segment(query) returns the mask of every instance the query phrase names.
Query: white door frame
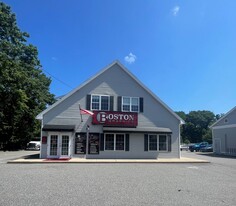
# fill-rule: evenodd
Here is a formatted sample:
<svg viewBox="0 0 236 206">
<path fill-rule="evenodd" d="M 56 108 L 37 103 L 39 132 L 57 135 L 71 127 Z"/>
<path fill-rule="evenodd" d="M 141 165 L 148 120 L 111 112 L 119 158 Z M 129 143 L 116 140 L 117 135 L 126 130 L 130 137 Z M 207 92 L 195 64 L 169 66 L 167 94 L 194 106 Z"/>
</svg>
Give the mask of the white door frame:
<svg viewBox="0 0 236 206">
<path fill-rule="evenodd" d="M 49 132 L 49 137 L 47 141 L 47 157 L 50 158 L 55 158 L 66 157 L 70 157 L 71 155 L 71 149 L 72 137 L 72 133 L 68 132 Z M 62 155 L 62 136 L 69 136 L 68 155 Z M 57 136 L 57 146 L 56 153 L 58 154 L 54 155 L 50 155 L 51 143 L 51 136 L 53 136 L 53 135 Z"/>
</svg>

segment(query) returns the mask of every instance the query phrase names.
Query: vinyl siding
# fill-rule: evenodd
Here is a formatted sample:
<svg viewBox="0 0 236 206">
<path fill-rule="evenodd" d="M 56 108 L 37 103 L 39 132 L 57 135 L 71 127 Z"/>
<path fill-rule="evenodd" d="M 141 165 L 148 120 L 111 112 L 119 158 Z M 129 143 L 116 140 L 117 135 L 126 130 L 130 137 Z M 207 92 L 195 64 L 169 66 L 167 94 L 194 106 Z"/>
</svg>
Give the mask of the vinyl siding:
<svg viewBox="0 0 236 206">
<path fill-rule="evenodd" d="M 236 124 L 236 109 L 234 109 L 234 110 L 224 117 L 215 125 L 214 126 L 214 127 L 218 126 L 222 126 L 227 125 Z M 225 122 L 225 119 L 227 119 L 227 122 Z"/>
<path fill-rule="evenodd" d="M 158 154 L 142 152 L 144 147 L 143 142 L 143 134 L 130 135 L 130 151 L 116 154 L 113 152 L 100 152 L 99 158 L 112 157 L 116 156 L 121 158 L 125 156 L 132 158 L 145 158 L 168 157 L 179 157 L 180 153 L 179 148 L 179 127 L 180 121 L 172 114 L 158 101 L 142 87 L 130 76 L 116 64 L 110 68 L 87 84 L 56 106 L 43 115 L 43 123 L 53 125 L 76 125 L 76 132 L 86 132 L 86 127 L 89 123 L 91 132 L 95 132 L 102 133 L 102 126 L 98 125 L 91 125 L 91 121 L 91 117 L 87 115 L 83 115 L 83 121 L 82 123 L 79 108 L 79 103 L 82 108 L 86 108 L 86 100 L 87 94 L 109 95 L 114 97 L 113 106 L 114 111 L 118 110 L 117 100 L 118 96 L 141 97 L 144 99 L 144 112 L 138 114 L 138 127 L 164 127 L 172 129 L 172 151 L 168 153 L 162 153 Z"/>
<path fill-rule="evenodd" d="M 223 154 L 227 154 L 236 155 L 236 129 L 235 127 L 233 128 L 215 129 L 213 129 L 213 137 L 214 135 L 213 142 L 213 146 L 214 144 L 215 139 L 219 139 L 220 141 L 220 152 Z"/>
</svg>

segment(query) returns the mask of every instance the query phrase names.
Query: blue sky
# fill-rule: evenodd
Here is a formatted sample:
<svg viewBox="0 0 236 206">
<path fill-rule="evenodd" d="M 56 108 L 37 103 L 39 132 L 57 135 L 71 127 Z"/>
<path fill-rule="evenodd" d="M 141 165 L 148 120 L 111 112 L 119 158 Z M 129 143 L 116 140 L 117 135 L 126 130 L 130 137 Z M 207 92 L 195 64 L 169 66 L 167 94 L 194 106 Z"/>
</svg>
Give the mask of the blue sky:
<svg viewBox="0 0 236 206">
<path fill-rule="evenodd" d="M 227 112 L 236 105 L 236 0 L 193 0 L 189 1 L 173 0 L 70 0 L 19 0 L 6 0 L 2 2 L 9 5 L 17 16 L 17 22 L 19 27 L 30 34 L 29 42 L 38 48 L 40 61 L 47 75 L 52 76 L 51 92 L 58 96 L 65 94 L 82 83 L 112 62 L 117 59 L 162 100 L 175 111 L 209 110 L 217 114 Z"/>
</svg>

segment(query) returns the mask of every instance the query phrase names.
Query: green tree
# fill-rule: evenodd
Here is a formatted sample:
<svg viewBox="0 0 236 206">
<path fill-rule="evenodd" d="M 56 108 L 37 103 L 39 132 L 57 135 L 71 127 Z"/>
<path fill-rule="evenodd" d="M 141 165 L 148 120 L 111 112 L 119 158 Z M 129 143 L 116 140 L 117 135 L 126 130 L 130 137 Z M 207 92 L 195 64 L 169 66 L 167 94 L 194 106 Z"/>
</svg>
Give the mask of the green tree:
<svg viewBox="0 0 236 206">
<path fill-rule="evenodd" d="M 27 44 L 27 39 L 29 36 L 26 32 L 22 32 L 18 27 L 16 21 L 16 16 L 11 11 L 10 7 L 3 3 L 0 3 L 0 136 L 0 148 L 3 144 L 7 150 L 21 147 L 27 143 L 32 138 L 38 124 L 36 123 L 35 116 L 44 109 L 47 107 L 45 106 L 54 102 L 54 96 L 49 91 L 51 80 L 43 74 L 38 56 L 37 48 L 30 44 Z"/>
<path fill-rule="evenodd" d="M 176 112 L 184 121 L 185 119 L 185 123 L 186 124 L 182 125 L 181 132 L 182 142 L 187 143 L 185 142 L 190 142 L 194 143 L 204 141 L 206 141 L 210 143 L 212 142 L 212 136 L 211 131 L 209 127 L 212 124 L 216 121 L 219 115 L 214 115 L 214 113 L 210 111 L 202 110 L 204 111 L 192 111 L 187 114 L 183 112 Z"/>
<path fill-rule="evenodd" d="M 212 143 L 212 130 L 210 129 L 208 129 L 203 136 L 202 140 L 209 143 Z"/>
</svg>

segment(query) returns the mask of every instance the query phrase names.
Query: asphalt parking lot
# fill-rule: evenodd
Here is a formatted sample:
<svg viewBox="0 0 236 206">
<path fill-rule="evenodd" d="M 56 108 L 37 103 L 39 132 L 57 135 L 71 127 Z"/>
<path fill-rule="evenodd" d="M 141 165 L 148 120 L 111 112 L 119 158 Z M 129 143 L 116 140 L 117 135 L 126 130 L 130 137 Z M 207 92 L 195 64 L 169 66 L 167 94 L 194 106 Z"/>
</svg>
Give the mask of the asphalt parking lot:
<svg viewBox="0 0 236 206">
<path fill-rule="evenodd" d="M 5 164 L 8 158 L 0 153 L 0 205 L 100 205 L 201 205 L 235 205 L 236 201 L 236 158 L 215 157 L 210 154 L 202 155 L 183 151 L 183 156 L 194 157 L 210 160 L 212 162 L 207 164 L 201 163 L 189 164 L 134 164 L 70 164 Z M 10 159 L 17 156 L 16 152 Z M 19 155 L 23 156 L 24 152 Z"/>
</svg>

